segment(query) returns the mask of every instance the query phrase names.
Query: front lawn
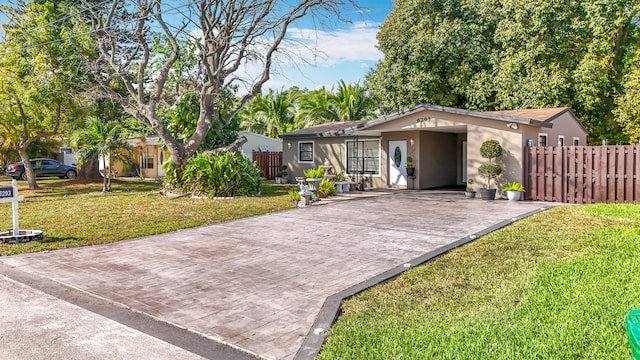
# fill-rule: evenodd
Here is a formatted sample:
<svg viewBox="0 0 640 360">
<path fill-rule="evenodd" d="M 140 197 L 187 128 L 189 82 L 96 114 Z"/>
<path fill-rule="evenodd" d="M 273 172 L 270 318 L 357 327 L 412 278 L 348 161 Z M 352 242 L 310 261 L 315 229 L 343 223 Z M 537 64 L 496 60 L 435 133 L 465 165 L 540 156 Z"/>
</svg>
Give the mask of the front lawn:
<svg viewBox="0 0 640 360">
<path fill-rule="evenodd" d="M 343 313 L 331 331 L 319 359 L 630 359 L 630 352 L 624 329 L 624 317 L 628 310 L 640 307 L 640 205 L 592 205 L 556 208 L 521 221 L 456 250 L 426 265 L 412 269 L 393 281 L 369 290 L 344 303 Z"/>
<path fill-rule="evenodd" d="M 293 207 L 288 196 L 289 186 L 274 185 L 272 181 L 263 183 L 262 196 L 223 200 L 193 199 L 187 197 L 172 199 L 156 193 L 162 188 L 160 182 L 123 181 L 113 180 L 113 193 L 101 194 L 102 180 L 86 184 L 80 180 L 57 180 L 37 180 L 41 190 L 29 191 L 26 187 L 26 182 L 19 181 L 19 194 L 25 196 L 26 201 L 19 203 L 19 212 L 20 228 L 41 230 L 45 233 L 43 241 L 12 245 L 0 243 L 0 255 L 6 255 L 113 242 L 133 238 L 278 211 Z M 11 203 L 0 204 L 0 229 L 12 228 Z M 5 186 L 10 185 L 10 178 L 2 177 L 0 185 Z"/>
</svg>

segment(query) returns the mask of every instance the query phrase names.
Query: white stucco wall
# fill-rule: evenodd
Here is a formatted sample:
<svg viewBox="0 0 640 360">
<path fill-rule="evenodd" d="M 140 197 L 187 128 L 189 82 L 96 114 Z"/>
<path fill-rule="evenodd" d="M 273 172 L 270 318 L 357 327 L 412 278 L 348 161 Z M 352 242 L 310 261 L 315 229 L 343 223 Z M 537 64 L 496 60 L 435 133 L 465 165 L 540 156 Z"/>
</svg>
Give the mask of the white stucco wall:
<svg viewBox="0 0 640 360">
<path fill-rule="evenodd" d="M 282 140 L 273 138 L 259 134 L 254 133 L 246 131 L 239 131 L 237 136 L 243 136 L 247 138 L 247 142 L 241 147 L 241 152 L 251 160 L 253 161 L 252 156 L 252 151 L 265 151 L 265 147 L 266 148 L 270 149 L 266 151 L 280 152 L 283 150 L 282 145 Z"/>
</svg>

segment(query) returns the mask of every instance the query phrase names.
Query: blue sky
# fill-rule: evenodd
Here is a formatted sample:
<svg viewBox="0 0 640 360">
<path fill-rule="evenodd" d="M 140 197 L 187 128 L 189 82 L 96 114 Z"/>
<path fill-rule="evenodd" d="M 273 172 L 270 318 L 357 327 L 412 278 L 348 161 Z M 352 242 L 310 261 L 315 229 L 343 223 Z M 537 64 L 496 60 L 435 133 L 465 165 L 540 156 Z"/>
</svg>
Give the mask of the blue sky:
<svg viewBox="0 0 640 360">
<path fill-rule="evenodd" d="M 373 0 L 365 1 L 361 0 L 362 11 L 341 14 L 352 22 L 332 30 L 314 30 L 310 27 L 292 29 L 290 36 L 315 45 L 321 53 L 309 65 L 289 66 L 280 66 L 272 75 L 272 79 L 266 87 L 278 89 L 284 87 L 297 86 L 301 88 L 315 89 L 324 86 L 330 88 L 342 80 L 348 83 L 363 83 L 366 73 L 384 56 L 376 47 L 377 42 L 376 35 L 380 26 L 393 8 L 393 0 Z M 305 49 L 300 49 L 300 53 L 304 53 Z"/>
<path fill-rule="evenodd" d="M 376 35 L 385 18 L 393 8 L 393 0 L 359 0 L 361 9 L 346 9 L 340 14 L 351 22 L 342 24 L 334 21 L 331 28 L 314 28 L 310 21 L 306 20 L 289 29 L 289 38 L 296 40 L 287 44 L 287 49 L 305 59 L 307 63 L 297 60 L 294 65 L 289 59 L 282 59 L 274 68 L 271 75 L 271 80 L 266 84 L 266 88 L 278 89 L 296 86 L 300 88 L 315 89 L 325 86 L 329 89 L 341 80 L 350 83 L 363 82 L 366 74 L 383 56 L 381 52 L 376 49 Z M 0 0 L 0 4 L 12 3 L 12 0 Z M 4 22 L 4 14 L 0 14 L 0 22 Z M 248 68 L 248 73 L 254 73 Z M 316 49 L 315 53 L 309 49 Z"/>
</svg>

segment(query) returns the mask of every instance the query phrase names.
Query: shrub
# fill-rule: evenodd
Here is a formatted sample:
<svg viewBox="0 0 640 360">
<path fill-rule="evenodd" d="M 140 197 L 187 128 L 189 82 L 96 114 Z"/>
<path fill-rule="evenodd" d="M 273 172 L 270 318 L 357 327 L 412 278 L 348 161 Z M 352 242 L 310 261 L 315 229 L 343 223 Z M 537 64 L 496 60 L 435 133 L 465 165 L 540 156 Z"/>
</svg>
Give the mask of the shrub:
<svg viewBox="0 0 640 360">
<path fill-rule="evenodd" d="M 490 162 L 494 159 L 502 155 L 503 149 L 497 140 L 488 140 L 483 142 L 480 149 L 480 155 L 484 158 L 488 158 Z"/>
<path fill-rule="evenodd" d="M 280 170 L 277 174 L 278 177 L 287 177 L 288 173 L 286 170 L 287 170 L 288 166 L 283 164 L 282 166 L 281 164 Z"/>
<path fill-rule="evenodd" d="M 342 182 L 346 181 L 346 177 L 344 173 L 343 172 L 339 172 L 341 173 L 336 174 L 334 178 L 333 179 L 334 182 Z"/>
<path fill-rule="evenodd" d="M 289 196 L 292 202 L 297 206 L 298 202 L 301 201 L 301 196 L 299 192 L 299 191 L 294 189 L 294 190 L 289 191 Z"/>
<path fill-rule="evenodd" d="M 331 196 L 335 196 L 337 193 L 336 187 L 335 186 L 335 182 L 331 180 L 325 179 L 319 184 L 318 191 L 323 194 L 327 197 Z"/>
<path fill-rule="evenodd" d="M 487 188 L 491 189 L 491 181 L 497 177 L 502 173 L 502 169 L 500 165 L 493 163 L 494 159 L 502 155 L 503 149 L 499 142 L 495 140 L 487 140 L 482 143 L 480 150 L 480 155 L 484 158 L 488 158 L 489 160 L 488 164 L 483 164 L 479 167 L 478 172 L 480 176 L 487 179 Z"/>
<path fill-rule="evenodd" d="M 408 158 L 407 156 L 407 161 L 406 168 L 411 168 L 415 167 L 413 165 L 413 157 L 409 156 Z"/>
<path fill-rule="evenodd" d="M 517 182 L 513 182 L 511 183 L 505 184 L 502 189 L 504 191 L 513 191 L 524 192 L 525 190 L 524 186 L 521 184 Z"/>
<path fill-rule="evenodd" d="M 487 179 L 488 187 L 489 189 L 491 186 L 491 180 L 494 179 L 502 173 L 502 169 L 499 165 L 490 163 L 486 163 L 488 164 L 483 164 L 479 166 L 478 172 L 480 176 Z"/>
<path fill-rule="evenodd" d="M 181 179 L 176 178 L 176 166 L 171 164 L 165 167 L 167 174 L 166 185 L 171 188 L 201 196 L 216 197 L 222 197 L 245 196 L 258 194 L 260 189 L 260 170 L 244 156 L 238 152 L 230 152 L 218 154 L 208 152 L 199 154 L 188 160 Z"/>
<path fill-rule="evenodd" d="M 306 178 L 323 178 L 324 176 L 324 169 L 323 167 L 319 167 L 316 169 L 309 169 L 304 172 Z"/>
<path fill-rule="evenodd" d="M 468 180 L 467 178 L 467 182 L 466 191 L 469 192 L 474 192 L 474 189 L 472 185 L 474 183 L 473 179 L 469 178 Z"/>
</svg>

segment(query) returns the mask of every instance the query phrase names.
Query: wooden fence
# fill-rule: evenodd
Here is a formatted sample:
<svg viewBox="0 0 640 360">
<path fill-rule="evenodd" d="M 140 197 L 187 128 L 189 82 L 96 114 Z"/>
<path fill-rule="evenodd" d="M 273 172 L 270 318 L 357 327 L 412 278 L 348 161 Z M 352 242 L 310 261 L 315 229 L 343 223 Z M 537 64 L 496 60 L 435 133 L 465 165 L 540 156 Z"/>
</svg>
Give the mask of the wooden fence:
<svg viewBox="0 0 640 360">
<path fill-rule="evenodd" d="M 270 179 L 274 179 L 279 171 L 282 164 L 282 152 L 263 152 L 253 151 L 252 154 L 253 161 L 257 163 L 259 168 L 261 169 L 261 176 Z"/>
<path fill-rule="evenodd" d="M 580 204 L 597 203 L 640 203 L 640 146 L 627 145 L 623 146 L 569 146 L 547 147 L 525 147 L 525 178 L 526 198 L 530 200 L 549 201 Z"/>
</svg>

